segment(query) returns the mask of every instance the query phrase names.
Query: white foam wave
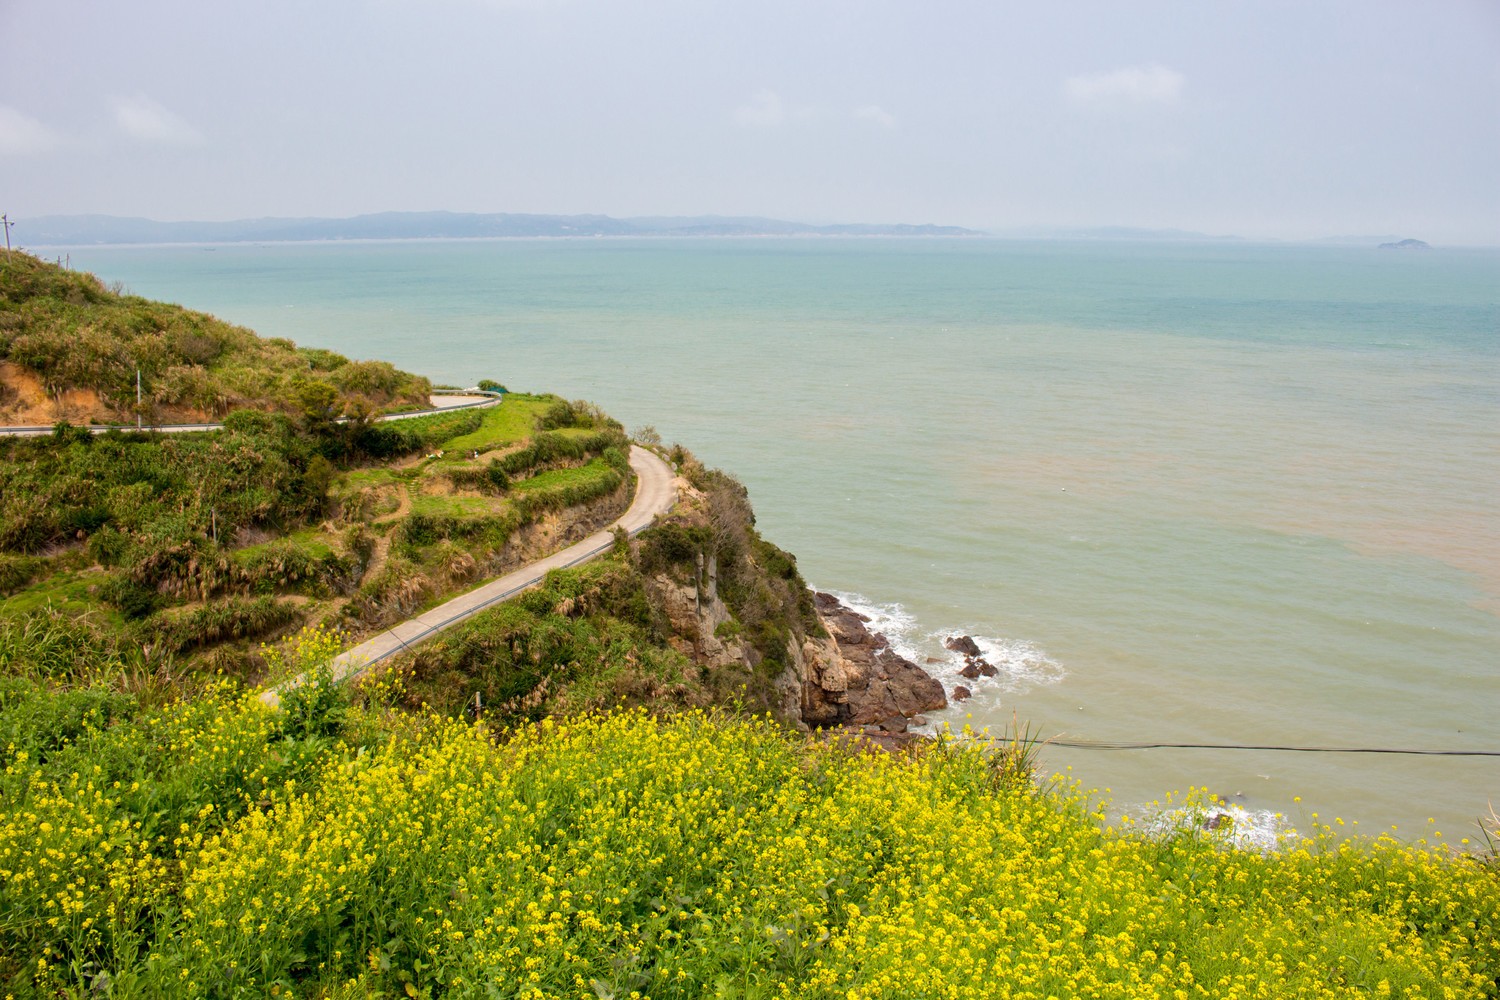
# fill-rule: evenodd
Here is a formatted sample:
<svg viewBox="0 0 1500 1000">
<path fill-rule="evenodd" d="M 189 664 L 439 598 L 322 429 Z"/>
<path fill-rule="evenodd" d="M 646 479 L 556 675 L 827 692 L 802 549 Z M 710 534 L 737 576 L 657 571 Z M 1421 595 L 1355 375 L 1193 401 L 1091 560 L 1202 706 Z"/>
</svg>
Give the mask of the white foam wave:
<svg viewBox="0 0 1500 1000">
<path fill-rule="evenodd" d="M 885 636 L 892 650 L 904 657 L 920 664 L 925 655 L 917 646 L 913 638 L 917 631 L 917 619 L 898 603 L 880 604 L 859 594 L 848 592 L 828 591 L 846 607 L 868 619 L 867 628 L 871 631 Z"/>
<path fill-rule="evenodd" d="M 948 650 L 942 645 L 945 640 L 955 635 L 971 635 L 981 652 L 981 657 L 998 671 L 997 677 L 987 679 L 982 677 L 978 681 L 997 687 L 1005 693 L 1014 694 L 1023 693 L 1035 687 L 1056 684 L 1067 675 L 1063 666 L 1030 641 L 1014 639 L 996 639 L 977 634 L 972 630 L 933 632 L 930 637 L 935 644 L 943 648 L 946 659 L 945 665 L 959 681 L 973 686 L 976 682 L 962 679 L 959 673 L 966 664 L 962 654 Z"/>
<path fill-rule="evenodd" d="M 880 603 L 857 593 L 829 591 L 847 607 L 869 619 L 867 626 L 871 631 L 884 635 L 893 651 L 927 670 L 950 691 L 957 685 L 967 686 L 977 699 L 987 694 L 997 701 L 1000 694 L 1014 695 L 1024 693 L 1035 687 L 1059 683 L 1067 675 L 1064 667 L 1031 641 L 985 636 L 979 628 L 946 629 L 935 631 L 924 631 L 915 616 L 899 603 Z M 979 647 L 983 659 L 997 670 L 995 677 L 964 678 L 960 673 L 966 665 L 964 655 L 945 648 L 944 640 L 957 635 L 970 635 Z"/>
<path fill-rule="evenodd" d="M 1140 825 L 1149 835 L 1163 837 L 1189 831 L 1218 838 L 1237 849 L 1267 852 L 1276 850 L 1297 837 L 1297 832 L 1282 814 L 1266 810 L 1251 810 L 1234 803 L 1219 802 L 1209 805 L 1188 806 L 1145 813 Z"/>
</svg>

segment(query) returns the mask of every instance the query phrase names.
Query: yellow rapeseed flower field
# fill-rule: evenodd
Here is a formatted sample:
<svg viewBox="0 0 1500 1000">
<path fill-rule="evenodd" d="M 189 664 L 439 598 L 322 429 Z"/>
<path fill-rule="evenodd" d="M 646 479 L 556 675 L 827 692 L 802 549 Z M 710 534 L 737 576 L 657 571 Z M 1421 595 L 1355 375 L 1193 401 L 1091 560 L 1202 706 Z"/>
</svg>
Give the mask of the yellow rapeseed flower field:
<svg viewBox="0 0 1500 1000">
<path fill-rule="evenodd" d="M 290 735 L 275 713 L 224 686 L 187 705 L 83 734 L 98 771 L 10 750 L 0 806 L 0 966 L 12 995 L 616 998 L 1191 998 L 1496 997 L 1500 964 L 1500 878 L 1495 866 L 1421 846 L 1317 837 L 1268 854 L 1237 849 L 1200 827 L 1160 836 L 1110 828 L 1099 805 L 1073 787 L 1038 788 L 1005 777 L 980 748 L 948 740 L 906 759 L 870 754 L 788 733 L 768 722 L 690 713 L 663 721 L 635 711 L 551 721 L 505 732 L 433 716 L 354 720 L 364 742 Z M 164 762 L 127 785 L 115 742 Z"/>
</svg>

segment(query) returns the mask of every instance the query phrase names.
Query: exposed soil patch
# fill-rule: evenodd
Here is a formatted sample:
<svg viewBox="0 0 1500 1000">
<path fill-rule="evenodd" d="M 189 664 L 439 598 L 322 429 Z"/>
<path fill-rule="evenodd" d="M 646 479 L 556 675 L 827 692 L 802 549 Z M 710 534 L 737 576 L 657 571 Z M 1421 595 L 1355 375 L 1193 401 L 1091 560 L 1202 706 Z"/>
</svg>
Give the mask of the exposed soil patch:
<svg viewBox="0 0 1500 1000">
<path fill-rule="evenodd" d="M 69 389 L 55 396 L 47 391 L 41 379 L 32 372 L 7 360 L 0 363 L 0 383 L 5 387 L 0 392 L 0 417 L 6 424 L 27 425 L 45 425 L 64 420 L 76 423 L 84 423 L 108 419 L 109 411 L 96 392 L 90 389 Z"/>
<path fill-rule="evenodd" d="M 43 382 L 34 372 L 8 361 L 0 361 L 0 423 L 19 426 L 24 425 L 44 426 L 64 421 L 79 425 L 96 424 L 132 424 L 136 414 L 109 405 L 93 388 L 71 388 L 57 394 L 49 393 Z M 150 424 L 196 423 L 213 422 L 217 418 L 202 410 L 181 406 L 155 405 L 143 418 Z"/>
</svg>

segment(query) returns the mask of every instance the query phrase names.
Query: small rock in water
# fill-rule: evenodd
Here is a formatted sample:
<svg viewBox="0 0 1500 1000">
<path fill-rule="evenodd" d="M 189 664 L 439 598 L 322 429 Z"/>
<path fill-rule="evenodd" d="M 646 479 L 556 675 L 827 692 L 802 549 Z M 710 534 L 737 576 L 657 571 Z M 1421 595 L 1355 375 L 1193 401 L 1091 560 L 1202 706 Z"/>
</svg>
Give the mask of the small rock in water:
<svg viewBox="0 0 1500 1000">
<path fill-rule="evenodd" d="M 967 687 L 963 685 L 958 685 L 953 689 L 952 696 L 953 701 L 963 701 L 969 699 L 972 694 L 971 690 Z"/>
<path fill-rule="evenodd" d="M 981 675 L 981 669 L 976 661 L 969 660 L 959 674 L 966 679 L 975 680 Z"/>
<path fill-rule="evenodd" d="M 909 720 L 910 724 L 918 726 L 923 726 L 927 725 L 929 720 L 923 715 L 919 714 L 914 716 Z"/>
<path fill-rule="evenodd" d="M 985 677 L 994 677 L 998 675 L 998 670 L 986 661 L 982 659 L 976 661 L 981 675 Z"/>
<path fill-rule="evenodd" d="M 973 638 L 967 635 L 949 637 L 944 643 L 945 648 L 962 654 L 967 657 L 981 657 L 982 652 Z"/>
</svg>

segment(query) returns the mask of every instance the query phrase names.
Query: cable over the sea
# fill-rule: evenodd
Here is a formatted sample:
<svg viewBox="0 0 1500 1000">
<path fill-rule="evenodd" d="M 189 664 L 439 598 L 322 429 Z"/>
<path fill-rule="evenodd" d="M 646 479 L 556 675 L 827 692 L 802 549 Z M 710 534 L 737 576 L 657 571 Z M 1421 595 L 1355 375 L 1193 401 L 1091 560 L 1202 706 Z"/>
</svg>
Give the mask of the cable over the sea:
<svg viewBox="0 0 1500 1000">
<path fill-rule="evenodd" d="M 1311 753 L 1371 754 L 1445 756 L 1500 757 L 1500 750 L 1451 750 L 1396 748 L 1366 748 L 1193 743 L 1091 741 L 1054 738 L 1029 741 L 1042 745 L 1084 749 L 1122 750 L 1181 749 L 1248 750 Z"/>
</svg>

